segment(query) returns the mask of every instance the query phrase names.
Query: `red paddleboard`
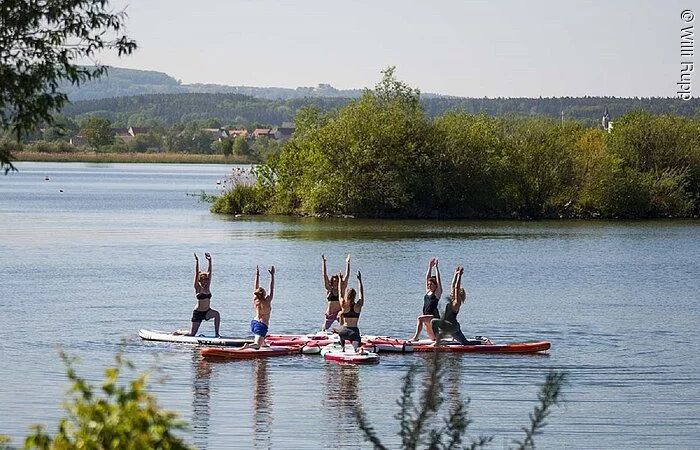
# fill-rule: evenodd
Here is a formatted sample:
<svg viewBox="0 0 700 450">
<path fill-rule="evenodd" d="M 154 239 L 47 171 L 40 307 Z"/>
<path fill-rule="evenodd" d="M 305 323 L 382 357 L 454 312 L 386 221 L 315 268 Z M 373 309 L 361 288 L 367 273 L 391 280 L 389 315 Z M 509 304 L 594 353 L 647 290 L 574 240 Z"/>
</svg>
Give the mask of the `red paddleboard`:
<svg viewBox="0 0 700 450">
<path fill-rule="evenodd" d="M 263 357 L 280 356 L 300 353 L 300 346 L 287 346 L 273 345 L 268 347 L 262 347 L 258 349 L 254 348 L 232 348 L 208 347 L 200 349 L 200 353 L 205 357 L 227 358 L 242 359 L 247 359 Z"/>
<path fill-rule="evenodd" d="M 347 351 L 341 348 L 339 344 L 326 345 L 321 351 L 322 356 L 323 355 L 325 360 L 357 364 L 374 364 L 379 362 L 379 356 L 377 353 L 366 351 L 366 350 L 362 353 L 355 353 L 354 349 Z"/>
<path fill-rule="evenodd" d="M 469 345 L 452 344 L 440 345 L 440 351 L 459 352 L 486 353 L 506 353 L 521 354 L 542 352 L 548 350 L 551 346 L 550 342 L 544 341 L 539 342 L 516 343 L 502 344 L 491 344 Z M 428 344 L 414 344 L 413 348 L 414 352 L 434 351 L 436 346 Z"/>
</svg>

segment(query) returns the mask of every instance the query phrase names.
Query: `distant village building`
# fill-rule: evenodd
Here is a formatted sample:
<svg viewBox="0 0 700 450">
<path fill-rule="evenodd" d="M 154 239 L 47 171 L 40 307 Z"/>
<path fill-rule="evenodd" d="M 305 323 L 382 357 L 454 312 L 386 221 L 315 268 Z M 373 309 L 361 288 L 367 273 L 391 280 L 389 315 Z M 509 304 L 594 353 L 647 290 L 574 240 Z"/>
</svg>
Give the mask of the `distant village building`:
<svg viewBox="0 0 700 450">
<path fill-rule="evenodd" d="M 274 138 L 280 140 L 284 141 L 288 141 L 291 140 L 295 129 L 292 127 L 278 127 L 274 132 Z"/>
<path fill-rule="evenodd" d="M 230 139 L 234 139 L 240 136 L 248 137 L 248 133 L 247 129 L 235 129 L 233 130 L 228 130 L 228 132 Z"/>
<path fill-rule="evenodd" d="M 265 137 L 274 138 L 274 134 L 271 128 L 258 128 L 253 131 L 253 137 L 257 138 L 258 137 L 264 136 Z"/>
<path fill-rule="evenodd" d="M 229 133 L 227 129 L 221 128 L 204 128 L 200 130 L 208 135 L 212 141 L 222 141 L 229 138 Z"/>
</svg>

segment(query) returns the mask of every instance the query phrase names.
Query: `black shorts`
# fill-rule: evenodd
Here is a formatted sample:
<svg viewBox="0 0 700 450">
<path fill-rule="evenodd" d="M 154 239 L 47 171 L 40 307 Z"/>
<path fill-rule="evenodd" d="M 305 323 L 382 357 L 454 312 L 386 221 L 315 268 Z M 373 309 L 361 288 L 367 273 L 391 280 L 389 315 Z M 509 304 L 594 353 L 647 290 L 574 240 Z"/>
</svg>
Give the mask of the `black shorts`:
<svg viewBox="0 0 700 450">
<path fill-rule="evenodd" d="M 193 313 L 191 321 L 194 322 L 201 322 L 204 320 L 209 320 L 209 318 L 207 318 L 207 315 L 211 309 L 206 310 L 208 311 L 202 311 L 194 310 Z"/>
</svg>

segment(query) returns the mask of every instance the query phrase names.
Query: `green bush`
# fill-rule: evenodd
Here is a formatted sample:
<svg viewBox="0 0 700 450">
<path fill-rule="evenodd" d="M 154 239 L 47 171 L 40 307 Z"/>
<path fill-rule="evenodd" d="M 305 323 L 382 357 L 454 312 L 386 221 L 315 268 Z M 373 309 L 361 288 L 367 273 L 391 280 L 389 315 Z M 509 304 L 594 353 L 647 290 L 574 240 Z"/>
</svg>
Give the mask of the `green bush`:
<svg viewBox="0 0 700 450">
<path fill-rule="evenodd" d="M 174 432 L 186 429 L 186 425 L 178 418 L 177 414 L 161 409 L 152 395 L 147 391 L 149 376 L 149 372 L 142 373 L 126 385 L 119 383 L 119 378 L 124 368 L 133 369 L 133 365 L 124 359 L 120 352 L 115 357 L 116 365 L 105 369 L 106 379 L 98 389 L 77 375 L 73 366 L 75 360 L 61 351 L 60 356 L 66 365 L 68 378 L 71 382 L 71 398 L 64 404 L 68 415 L 60 420 L 57 433 L 54 437 L 46 433 L 44 427 L 40 425 L 34 426 L 34 432 L 25 439 L 25 448 L 66 450 L 81 449 L 145 449 L 149 448 L 170 449 L 191 449 Z"/>
</svg>

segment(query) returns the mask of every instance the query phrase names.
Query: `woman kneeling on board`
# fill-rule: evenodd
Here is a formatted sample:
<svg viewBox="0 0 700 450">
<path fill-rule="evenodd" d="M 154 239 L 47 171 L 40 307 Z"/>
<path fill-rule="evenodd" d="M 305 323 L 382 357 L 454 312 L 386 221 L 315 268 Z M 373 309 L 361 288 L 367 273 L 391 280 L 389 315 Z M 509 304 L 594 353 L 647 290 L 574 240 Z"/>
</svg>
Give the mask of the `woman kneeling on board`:
<svg viewBox="0 0 700 450">
<path fill-rule="evenodd" d="M 358 327 L 359 317 L 364 303 L 363 287 L 360 270 L 357 274 L 359 295 L 356 302 L 357 293 L 354 288 L 350 288 L 344 293 L 341 289 L 341 281 L 338 281 L 338 287 L 340 295 L 340 300 L 341 310 L 339 317 L 341 326 L 332 330 L 339 335 L 341 348 L 344 350 L 346 341 L 350 341 L 356 353 L 364 353 L 360 346 L 361 342 L 360 331 Z M 340 279 L 340 272 L 338 276 Z"/>
<path fill-rule="evenodd" d="M 203 320 L 207 321 L 213 318 L 216 338 L 220 337 L 219 329 L 220 325 L 220 312 L 210 308 L 211 299 L 212 295 L 210 290 L 212 273 L 212 259 L 210 253 L 205 253 L 205 257 L 208 261 L 208 268 L 206 272 L 199 271 L 199 260 L 195 252 L 194 257 L 196 262 L 195 266 L 194 289 L 197 302 L 192 315 L 190 330 L 177 330 L 172 334 L 176 335 L 195 336 Z"/>
<path fill-rule="evenodd" d="M 438 304 L 443 291 L 438 262 L 438 258 L 431 258 L 429 262 L 428 268 L 425 279 L 426 294 L 424 296 L 424 301 L 422 314 L 417 317 L 416 331 L 413 337 L 409 338 L 409 342 L 418 340 L 424 326 L 429 339 L 436 341 L 436 328 L 432 324 L 434 319 L 439 319 L 440 315 L 438 311 Z M 436 275 L 432 276 L 432 268 L 435 267 Z"/>
<path fill-rule="evenodd" d="M 241 348 L 252 348 L 269 347 L 265 338 L 268 332 L 271 310 L 271 302 L 273 298 L 274 290 L 274 281 L 275 267 L 271 266 L 269 270 L 270 276 L 270 280 L 269 289 L 267 293 L 259 285 L 259 266 L 256 267 L 254 293 L 253 294 L 253 303 L 256 314 L 255 319 L 251 321 L 251 331 L 254 336 L 254 342 L 251 344 L 246 344 Z"/>
<path fill-rule="evenodd" d="M 457 266 L 454 273 L 451 288 L 451 293 L 443 315 L 442 319 L 437 318 L 432 320 L 431 324 L 438 328 L 439 334 L 438 338 L 444 334 L 449 334 L 458 342 L 463 345 L 469 345 L 478 344 L 482 342 L 471 342 L 465 337 L 457 320 L 457 316 L 466 298 L 466 293 L 463 287 L 461 287 L 461 280 L 464 270 L 462 266 Z"/>
</svg>

